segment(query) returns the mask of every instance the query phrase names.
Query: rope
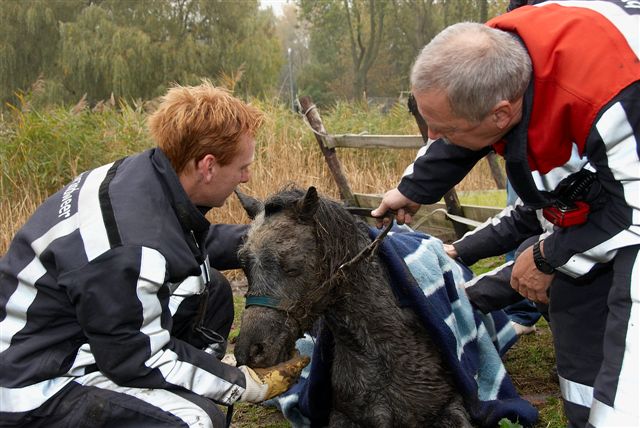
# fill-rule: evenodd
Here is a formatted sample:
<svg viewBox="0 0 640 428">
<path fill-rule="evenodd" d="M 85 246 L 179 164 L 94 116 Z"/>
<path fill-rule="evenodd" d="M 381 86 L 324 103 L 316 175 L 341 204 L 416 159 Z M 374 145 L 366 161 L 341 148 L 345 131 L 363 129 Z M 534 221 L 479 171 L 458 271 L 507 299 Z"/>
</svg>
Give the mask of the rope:
<svg viewBox="0 0 640 428">
<path fill-rule="evenodd" d="M 308 120 L 307 115 L 310 111 L 317 108 L 315 104 L 311 104 L 307 109 L 307 110 L 299 114 L 303 117 L 303 122 L 310 128 L 313 133 L 319 136 L 326 138 L 331 138 L 331 135 L 323 132 L 317 131 L 313 128 Z"/>
</svg>

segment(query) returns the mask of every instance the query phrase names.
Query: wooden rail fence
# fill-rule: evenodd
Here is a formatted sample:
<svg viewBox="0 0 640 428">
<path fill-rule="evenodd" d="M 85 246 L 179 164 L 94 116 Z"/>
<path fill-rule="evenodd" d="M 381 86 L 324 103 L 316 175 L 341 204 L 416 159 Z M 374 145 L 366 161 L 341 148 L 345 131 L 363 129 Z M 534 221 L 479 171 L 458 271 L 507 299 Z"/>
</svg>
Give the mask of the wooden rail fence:
<svg viewBox="0 0 640 428">
<path fill-rule="evenodd" d="M 409 97 L 409 109 L 417 123 L 422 135 L 384 135 L 330 134 L 324 127 L 319 111 L 309 96 L 299 97 L 299 102 L 304 116 L 314 132 L 315 138 L 338 188 L 341 198 L 345 204 L 373 209 L 379 205 L 382 195 L 356 193 L 352 191 L 347 178 L 343 171 L 336 148 L 387 148 L 391 149 L 410 148 L 418 149 L 431 143 L 427 136 L 427 125 L 417 110 L 413 97 Z M 499 212 L 503 208 L 460 204 L 455 189 L 451 189 L 444 196 L 444 202 L 430 205 L 423 205 L 414 217 L 413 228 L 436 236 L 446 242 L 451 242 Z M 504 175 L 494 155 L 487 157 L 496 184 L 499 189 L 505 189 Z"/>
</svg>

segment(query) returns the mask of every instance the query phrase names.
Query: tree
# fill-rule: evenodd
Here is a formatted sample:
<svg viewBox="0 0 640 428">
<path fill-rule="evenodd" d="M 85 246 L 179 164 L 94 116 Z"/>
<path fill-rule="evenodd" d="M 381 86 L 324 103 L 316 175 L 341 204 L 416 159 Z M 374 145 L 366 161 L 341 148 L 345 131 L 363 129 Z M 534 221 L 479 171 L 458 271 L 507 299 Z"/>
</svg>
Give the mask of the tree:
<svg viewBox="0 0 640 428">
<path fill-rule="evenodd" d="M 154 67 L 159 61 L 158 52 L 153 49 L 151 38 L 142 31 L 134 27 L 117 25 L 109 11 L 97 5 L 91 5 L 82 11 L 76 22 L 66 23 L 62 25 L 62 48 L 60 58 L 62 69 L 62 80 L 65 87 L 74 97 L 78 98 L 87 93 L 89 100 L 95 101 L 108 98 L 112 92 L 117 96 L 129 99 L 142 98 L 157 84 L 158 77 Z"/>
<path fill-rule="evenodd" d="M 271 92 L 275 92 L 275 86 L 280 72 L 285 62 L 284 52 L 276 34 L 274 17 L 271 11 L 258 11 L 254 18 L 247 23 L 248 34 L 246 38 L 238 43 L 236 60 L 243 69 L 243 77 L 239 83 L 238 89 L 248 95 L 266 95 Z"/>
<path fill-rule="evenodd" d="M 61 0 L 54 2 L 43 0 L 3 0 L 0 9 L 0 98 L 3 104 L 9 102 L 13 104 L 17 101 L 14 95 L 17 91 L 27 91 L 31 85 L 41 76 L 48 78 L 54 78 L 58 73 L 57 60 L 60 38 L 59 29 L 60 23 L 75 19 L 78 10 L 82 9 L 86 2 L 82 0 Z"/>
<path fill-rule="evenodd" d="M 283 61 L 283 54 L 275 32 L 275 18 L 272 13 L 259 10 L 258 0 L 247 0 L 232 2 L 216 0 L 139 0 L 133 1 L 111 0 L 3 0 L 0 10 L 0 96 L 6 101 L 16 89 L 26 91 L 41 75 L 59 89 L 65 102 L 75 102 L 86 93 L 89 103 L 112 96 L 129 100 L 150 98 L 162 94 L 169 83 L 194 84 L 206 77 L 215 80 L 220 76 L 242 76 L 235 88 L 247 95 L 267 94 L 273 88 Z"/>
<path fill-rule="evenodd" d="M 411 47 L 412 51 L 417 53 L 420 49 L 426 45 L 442 26 L 442 17 L 438 5 L 434 4 L 433 0 L 392 0 L 393 7 L 392 24 L 395 28 L 402 39 Z"/>
<path fill-rule="evenodd" d="M 408 89 L 408 78 L 413 61 L 423 47 L 439 32 L 446 26 L 461 21 L 487 21 L 490 3 L 504 3 L 505 0 L 392 0 L 392 6 L 390 13 L 390 23 L 385 39 L 387 43 L 383 45 L 381 54 L 393 59 L 395 73 L 404 75 L 404 90 Z"/>
<path fill-rule="evenodd" d="M 392 65 L 393 69 L 389 71 L 387 75 L 391 74 L 396 78 L 392 81 L 387 77 L 381 76 L 386 81 L 394 86 L 386 86 L 386 94 L 396 94 L 400 91 L 408 89 L 409 72 L 416 56 L 420 51 L 443 27 L 443 10 L 441 2 L 435 2 L 431 0 L 393 0 L 389 22 L 385 37 L 386 42 L 382 47 L 382 55 L 391 59 L 385 61 Z"/>
<path fill-rule="evenodd" d="M 277 18 L 276 25 L 276 33 L 281 45 L 282 51 L 287 53 L 287 64 L 281 68 L 280 74 L 279 97 L 285 92 L 293 92 L 293 97 L 296 98 L 297 88 L 297 83 L 300 78 L 300 71 L 309 65 L 310 60 L 309 53 L 309 37 L 308 22 L 300 19 L 297 6 L 292 4 L 287 4 L 283 6 L 282 15 Z M 289 100 L 290 97 L 285 97 Z"/>
<path fill-rule="evenodd" d="M 344 0 L 344 9 L 347 21 L 354 78 L 353 91 L 353 99 L 363 96 L 366 98 L 367 88 L 367 75 L 378 55 L 384 29 L 384 20 L 385 10 L 384 3 L 374 0 Z M 368 16 L 368 26 L 364 23 Z"/>
<path fill-rule="evenodd" d="M 147 99 L 162 94 L 170 83 L 196 84 L 204 77 L 216 80 L 222 76 L 243 95 L 272 95 L 282 84 L 282 70 L 291 47 L 297 84 L 318 103 L 329 102 L 341 97 L 360 99 L 363 95 L 397 96 L 399 90 L 407 90 L 409 69 L 419 50 L 444 26 L 462 20 L 478 21 L 505 11 L 507 0 L 297 0 L 298 15 L 294 6 L 284 10 L 287 17 L 278 21 L 270 11 L 260 10 L 258 0 L 227 1 L 223 0 L 2 0 L 0 11 L 0 97 L 3 103 L 17 101 L 13 94 L 20 91 L 26 92 L 37 81 L 44 84 L 47 94 L 39 99 L 50 99 L 55 95 L 60 102 L 76 102 L 85 92 L 90 103 L 106 98 Z"/>
<path fill-rule="evenodd" d="M 312 0 L 300 0 L 300 5 L 303 17 L 311 23 L 311 44 L 315 62 L 337 70 L 344 66 L 344 54 L 348 52 L 350 70 L 351 86 L 350 94 L 353 99 L 361 98 L 367 92 L 368 74 L 375 62 L 381 45 L 384 28 L 384 19 L 386 11 L 386 2 L 379 0 L 347 0 L 328 2 L 316 2 Z M 336 81 L 344 77 L 344 73 L 333 73 Z M 322 66 L 315 66 L 316 71 L 321 71 Z M 322 59 L 329 58 L 330 62 Z"/>
<path fill-rule="evenodd" d="M 294 68 L 300 69 L 305 65 L 309 63 L 309 22 L 301 19 L 299 9 L 294 4 L 284 4 L 282 14 L 278 19 L 276 23 L 276 33 L 280 41 L 283 52 L 285 52 L 290 48 L 293 54 L 293 60 Z"/>
</svg>

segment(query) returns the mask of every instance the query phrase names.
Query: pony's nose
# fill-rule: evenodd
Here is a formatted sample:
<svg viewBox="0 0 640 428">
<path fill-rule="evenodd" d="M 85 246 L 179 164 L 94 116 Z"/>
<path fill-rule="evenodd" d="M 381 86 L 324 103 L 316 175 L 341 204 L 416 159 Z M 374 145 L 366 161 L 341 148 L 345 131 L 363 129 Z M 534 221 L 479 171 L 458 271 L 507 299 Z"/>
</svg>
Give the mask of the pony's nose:
<svg viewBox="0 0 640 428">
<path fill-rule="evenodd" d="M 264 358 L 264 353 L 265 347 L 263 343 L 251 343 L 248 347 L 244 346 L 236 346 L 234 352 L 236 359 L 238 365 L 247 365 L 251 367 L 258 367 L 260 363 Z"/>
<path fill-rule="evenodd" d="M 248 361 L 248 353 L 245 348 L 236 345 L 234 351 L 234 355 L 236 359 L 237 366 L 246 365 L 247 365 Z"/>
<path fill-rule="evenodd" d="M 255 364 L 256 363 L 262 359 L 263 359 L 264 355 L 263 356 L 265 347 L 262 343 L 255 343 L 250 345 L 249 352 L 249 361 L 250 361 Z"/>
</svg>

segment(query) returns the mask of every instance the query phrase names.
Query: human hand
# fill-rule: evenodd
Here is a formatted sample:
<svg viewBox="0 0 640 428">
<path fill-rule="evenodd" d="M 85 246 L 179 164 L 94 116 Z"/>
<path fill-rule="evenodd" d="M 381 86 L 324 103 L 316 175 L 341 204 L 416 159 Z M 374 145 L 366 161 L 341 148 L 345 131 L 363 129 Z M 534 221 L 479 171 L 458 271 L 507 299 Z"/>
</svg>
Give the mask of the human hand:
<svg viewBox="0 0 640 428">
<path fill-rule="evenodd" d="M 458 257 L 458 255 L 457 251 L 453 245 L 451 244 L 443 244 L 444 249 L 446 253 L 449 257 L 454 259 Z"/>
<path fill-rule="evenodd" d="M 371 214 L 376 220 L 376 226 L 380 228 L 384 224 L 386 224 L 391 221 L 388 217 L 384 218 L 382 216 L 389 210 L 396 210 L 396 220 L 398 224 L 411 223 L 413 215 L 417 212 L 420 207 L 420 204 L 418 204 L 404 196 L 397 188 L 395 188 L 385 193 L 379 207 L 372 211 Z"/>
<path fill-rule="evenodd" d="M 533 251 L 532 247 L 527 247 L 517 258 L 514 264 L 511 277 L 511 287 L 524 297 L 536 302 L 548 304 L 547 290 L 556 274 L 546 274 L 537 269 L 533 257 Z"/>
<path fill-rule="evenodd" d="M 300 356 L 299 354 L 288 360 L 273 367 L 253 369 L 247 366 L 243 366 L 237 367 L 245 374 L 246 382 L 246 388 L 240 399 L 242 401 L 256 403 L 267 400 L 284 392 L 297 380 L 305 366 L 309 364 L 310 358 L 306 356 Z"/>
</svg>

